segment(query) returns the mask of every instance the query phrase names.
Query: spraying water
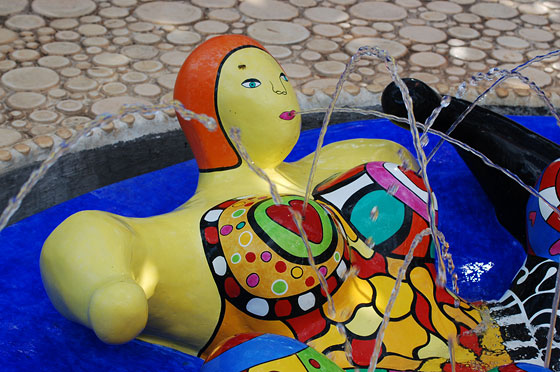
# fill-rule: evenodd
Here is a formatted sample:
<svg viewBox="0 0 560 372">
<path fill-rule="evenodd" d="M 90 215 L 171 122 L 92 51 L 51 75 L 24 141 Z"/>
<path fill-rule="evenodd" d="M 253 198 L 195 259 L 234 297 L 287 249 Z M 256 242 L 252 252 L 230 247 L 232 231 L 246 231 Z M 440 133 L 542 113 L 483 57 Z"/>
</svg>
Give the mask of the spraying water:
<svg viewBox="0 0 560 372">
<path fill-rule="evenodd" d="M 517 78 L 534 90 L 550 110 L 560 126 L 560 117 L 542 90 L 525 76 L 521 74 L 522 70 L 531 64 L 560 54 L 560 50 L 536 57 L 510 71 L 506 70 L 492 69 L 486 74 L 478 74 L 473 76 L 470 83 L 475 86 L 478 81 L 498 79 L 479 96 L 457 119 L 446 133 L 435 131 L 431 128 L 441 110 L 449 105 L 450 97 L 444 95 L 439 106 L 432 113 L 425 124 L 417 123 L 414 117 L 411 97 L 406 86 L 398 75 L 394 59 L 380 48 L 362 47 L 350 60 L 336 87 L 333 97 L 324 117 L 305 193 L 304 212 L 310 197 L 316 169 L 328 124 L 345 81 L 359 60 L 364 56 L 376 57 L 383 62 L 400 90 L 409 116 L 405 119 L 370 110 L 342 108 L 336 111 L 371 114 L 397 121 L 402 121 L 409 124 L 422 175 L 428 195 L 428 203 L 430 226 L 415 237 L 400 269 L 381 324 L 379 328 L 374 351 L 368 371 L 374 371 L 381 348 L 384 332 L 387 326 L 392 308 L 396 300 L 402 282 L 412 258 L 415 247 L 427 236 L 431 235 L 435 244 L 438 258 L 438 284 L 444 286 L 446 282 L 446 271 L 452 274 L 454 267 L 448 245 L 435 225 L 435 197 L 430 186 L 427 171 L 427 165 L 445 140 L 472 153 L 482 159 L 484 163 L 499 170 L 515 181 L 530 193 L 538 197 L 560 215 L 560 210 L 552 205 L 530 186 L 526 185 L 513 173 L 496 165 L 483 154 L 448 136 L 483 98 L 486 94 L 511 77 Z M 150 114 L 160 110 L 174 109 L 184 118 L 198 120 L 210 130 L 216 129 L 216 123 L 212 118 L 194 113 L 184 108 L 181 103 L 174 101 L 167 105 L 143 106 L 139 105 L 125 106 L 115 115 L 103 114 L 87 124 L 82 130 L 69 140 L 63 142 L 53 149 L 41 166 L 33 172 L 15 197 L 11 199 L 0 217 L 0 232 L 6 227 L 10 219 L 20 206 L 23 200 L 37 183 L 60 157 L 70 150 L 79 140 L 95 129 L 130 114 Z M 335 312 L 334 303 L 330 297 L 326 280 L 315 264 L 302 222 L 304 216 L 291 209 L 292 215 L 308 253 L 310 265 L 314 270 L 327 297 L 329 315 L 334 316 Z M 231 135 L 242 156 L 252 170 L 268 182 L 273 200 L 278 204 L 282 202 L 274 184 L 263 171 L 254 165 L 247 153 L 241 146 L 239 130 L 233 130 Z M 558 305 L 560 301 L 560 270 L 558 270 L 556 288 L 545 359 L 545 366 L 550 365 L 551 349 Z M 440 136 L 440 141 L 427 157 L 423 149 L 427 143 L 427 132 Z M 345 350 L 347 357 L 351 362 L 351 350 L 343 324 L 337 324 L 337 328 L 347 341 Z M 451 363 L 454 371 L 454 340 L 450 339 L 449 346 Z M 466 92 L 466 82 L 459 86 L 457 96 L 461 97 Z M 457 275 L 453 274 L 453 287 L 456 292 Z M 372 209 L 371 218 L 376 218 L 378 211 Z M 349 268 L 346 279 L 356 272 Z M 391 186 L 387 193 L 397 192 Z M 372 240 L 368 245 L 373 249 L 375 244 Z M 310 110 L 305 112 L 319 112 L 325 110 Z M 425 132 L 421 137 L 418 128 Z"/>
</svg>

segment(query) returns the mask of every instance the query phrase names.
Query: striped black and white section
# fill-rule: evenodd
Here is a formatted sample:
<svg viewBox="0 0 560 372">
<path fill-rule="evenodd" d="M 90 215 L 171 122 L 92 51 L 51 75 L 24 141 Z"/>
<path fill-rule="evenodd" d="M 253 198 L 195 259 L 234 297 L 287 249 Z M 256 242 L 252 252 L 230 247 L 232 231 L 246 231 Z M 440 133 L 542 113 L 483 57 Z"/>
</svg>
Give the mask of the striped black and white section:
<svg viewBox="0 0 560 372">
<path fill-rule="evenodd" d="M 558 265 L 556 262 L 536 256 L 529 256 L 518 273 L 510 288 L 499 301 L 490 305 L 491 314 L 500 327 L 505 346 L 513 360 L 517 362 L 527 362 L 542 365 L 546 346 L 548 330 L 550 325 L 551 309 L 554 295 Z M 560 311 L 557 313 L 556 334 L 553 344 L 553 350 L 551 360 L 551 370 L 560 371 Z"/>
</svg>

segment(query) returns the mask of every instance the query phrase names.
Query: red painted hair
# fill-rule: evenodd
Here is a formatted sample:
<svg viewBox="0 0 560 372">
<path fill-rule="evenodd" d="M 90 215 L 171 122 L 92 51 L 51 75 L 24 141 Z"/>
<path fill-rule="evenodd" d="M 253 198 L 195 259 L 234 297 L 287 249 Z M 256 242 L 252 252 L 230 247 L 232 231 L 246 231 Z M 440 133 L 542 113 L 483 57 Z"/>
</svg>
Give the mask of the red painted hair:
<svg viewBox="0 0 560 372">
<path fill-rule="evenodd" d="M 212 38 L 198 46 L 188 57 L 183 64 L 178 74 L 174 89 L 174 99 L 179 100 L 187 109 L 199 114 L 204 114 L 215 119 L 219 127 L 214 131 L 209 130 L 197 120 L 185 120 L 178 113 L 177 117 L 195 157 L 200 171 L 205 172 L 235 168 L 240 165 L 241 159 L 226 135 L 217 115 L 216 98 L 216 92 L 220 69 L 226 58 L 235 50 L 249 46 L 257 47 L 264 50 L 261 44 L 246 36 L 240 35 L 225 35 Z"/>
</svg>

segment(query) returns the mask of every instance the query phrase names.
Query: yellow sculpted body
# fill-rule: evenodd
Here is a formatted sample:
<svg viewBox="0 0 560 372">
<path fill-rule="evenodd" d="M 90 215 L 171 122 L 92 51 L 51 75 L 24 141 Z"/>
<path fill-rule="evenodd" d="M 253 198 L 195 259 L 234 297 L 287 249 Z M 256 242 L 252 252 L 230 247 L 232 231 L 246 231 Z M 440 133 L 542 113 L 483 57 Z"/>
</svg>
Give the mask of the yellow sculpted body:
<svg viewBox="0 0 560 372">
<path fill-rule="evenodd" d="M 102 341 L 114 344 L 123 343 L 138 337 L 197 355 L 207 355 L 222 342 L 233 335 L 246 332 L 276 333 L 308 341 L 322 352 L 331 352 L 344 368 L 340 337 L 335 331 L 337 322 L 345 323 L 349 333 L 354 332 L 358 359 L 363 362 L 371 353 L 372 324 L 378 324 L 383 305 L 375 296 L 386 295 L 396 275 L 385 266 L 378 276 L 368 272 L 378 257 L 366 245 L 354 218 L 346 216 L 330 186 L 320 190 L 308 208 L 314 217 L 304 223 L 319 271 L 325 276 L 337 308 L 345 314 L 329 315 L 325 294 L 307 260 L 307 253 L 285 213 L 288 206 L 300 210 L 312 159 L 310 155 L 295 163 L 282 162 L 299 138 L 301 123 L 297 98 L 282 68 L 258 43 L 246 37 L 233 35 L 210 39 L 192 52 L 178 75 L 174 96 L 190 110 L 215 117 L 219 128 L 211 133 L 199 122 L 179 118 L 201 171 L 195 195 L 178 209 L 168 214 L 141 219 L 124 217 L 100 211 L 84 211 L 69 217 L 49 237 L 43 247 L 40 263 L 43 282 L 53 304 L 63 315 L 92 329 Z M 335 143 L 322 148 L 315 184 L 371 161 L 402 163 L 402 155 L 414 166 L 415 160 L 403 147 L 390 141 L 357 139 Z M 385 368 L 420 368 L 427 359 L 440 358 L 442 343 L 439 320 L 433 319 L 436 328 L 409 340 L 405 351 L 400 345 L 384 364 Z M 392 326 L 397 333 L 422 328 L 411 314 L 411 304 L 421 290 L 411 277 L 394 311 L 404 319 Z M 239 128 L 243 146 L 252 160 L 273 181 L 284 198 L 286 208 L 269 203 L 270 185 L 251 170 L 234 145 L 229 133 L 233 128 Z M 468 306 L 463 310 L 453 309 L 455 316 L 471 326 L 480 321 Z M 353 276 L 345 282 L 345 273 L 353 265 L 363 266 L 362 277 Z M 434 294 L 423 301 L 437 308 Z M 398 340 L 388 337 L 388 345 L 398 345 Z M 422 275 L 430 275 L 429 266 L 423 266 Z M 369 340 L 367 346 L 359 345 L 361 337 Z M 389 252 L 397 261 L 403 254 Z M 394 205 L 395 201 L 382 199 L 383 204 Z M 435 318 L 443 309 L 432 314 Z"/>
</svg>

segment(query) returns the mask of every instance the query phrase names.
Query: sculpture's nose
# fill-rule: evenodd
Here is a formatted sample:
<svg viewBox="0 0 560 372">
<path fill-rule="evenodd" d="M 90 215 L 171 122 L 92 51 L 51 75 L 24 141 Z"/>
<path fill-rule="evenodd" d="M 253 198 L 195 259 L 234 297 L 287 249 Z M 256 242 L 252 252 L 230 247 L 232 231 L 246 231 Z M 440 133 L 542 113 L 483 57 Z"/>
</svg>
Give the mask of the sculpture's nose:
<svg viewBox="0 0 560 372">
<path fill-rule="evenodd" d="M 273 82 L 269 82 L 271 83 L 272 91 L 277 94 L 280 95 L 287 95 L 287 91 L 280 77 L 279 80 L 279 84 L 277 84 L 277 87 L 281 87 L 281 89 L 276 89 Z"/>
</svg>

